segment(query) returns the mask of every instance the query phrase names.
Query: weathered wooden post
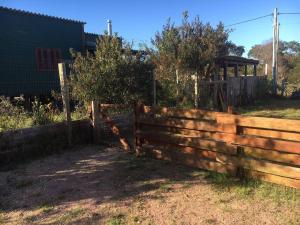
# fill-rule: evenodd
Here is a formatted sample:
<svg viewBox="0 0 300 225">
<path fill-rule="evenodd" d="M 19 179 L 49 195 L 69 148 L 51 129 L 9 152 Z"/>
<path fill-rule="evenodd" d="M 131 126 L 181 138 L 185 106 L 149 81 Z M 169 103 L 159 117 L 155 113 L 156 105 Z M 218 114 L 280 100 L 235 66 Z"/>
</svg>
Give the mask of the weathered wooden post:
<svg viewBox="0 0 300 225">
<path fill-rule="evenodd" d="M 230 103 L 228 103 L 227 112 L 227 113 L 232 114 L 233 114 L 233 107 L 234 106 L 230 105 Z"/>
<path fill-rule="evenodd" d="M 197 108 L 198 108 L 199 105 L 198 104 L 199 97 L 198 88 L 198 78 L 197 73 L 193 75 L 192 74 L 192 78 L 194 81 L 194 107 Z"/>
<path fill-rule="evenodd" d="M 66 71 L 66 67 L 65 63 L 58 63 L 59 74 L 61 90 L 62 98 L 63 102 L 63 106 L 66 119 L 67 130 L 67 134 L 68 142 L 69 146 L 72 145 L 72 130 L 70 104 L 69 90 L 69 86 Z"/>
<path fill-rule="evenodd" d="M 141 143 L 140 134 L 138 134 L 140 126 L 139 127 L 139 122 L 141 110 L 141 106 L 142 107 L 144 106 L 139 102 L 135 102 L 134 107 L 134 112 L 135 116 L 134 121 L 134 132 L 135 148 L 136 154 L 137 156 L 141 155 Z"/>
<path fill-rule="evenodd" d="M 239 77 L 239 66 L 240 65 L 236 64 L 234 66 L 234 75 L 235 77 Z"/>
<path fill-rule="evenodd" d="M 92 117 L 93 135 L 93 142 L 97 144 L 99 144 L 101 139 L 100 140 L 101 135 L 101 131 L 100 116 L 100 105 L 98 100 L 94 100 L 93 102 L 92 100 Z"/>
<path fill-rule="evenodd" d="M 254 65 L 254 74 L 252 75 L 257 76 L 257 65 Z"/>
<path fill-rule="evenodd" d="M 224 68 L 224 80 L 227 80 L 228 74 L 228 65 L 229 64 L 225 63 Z"/>
</svg>

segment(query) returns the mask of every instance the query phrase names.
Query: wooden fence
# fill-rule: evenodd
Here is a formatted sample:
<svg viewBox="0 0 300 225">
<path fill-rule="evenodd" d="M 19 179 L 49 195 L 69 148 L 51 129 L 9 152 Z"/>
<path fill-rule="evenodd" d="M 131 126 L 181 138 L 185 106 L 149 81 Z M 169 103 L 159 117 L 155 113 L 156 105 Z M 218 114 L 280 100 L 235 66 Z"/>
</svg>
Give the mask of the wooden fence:
<svg viewBox="0 0 300 225">
<path fill-rule="evenodd" d="M 200 90 L 200 99 L 199 104 L 203 107 L 207 107 L 213 102 L 215 108 L 219 107 L 219 108 L 224 110 L 227 105 L 231 105 L 235 106 L 248 104 L 249 102 L 253 102 L 253 100 L 257 99 L 266 93 L 267 80 L 267 76 L 240 76 L 238 77 L 230 77 L 226 80 L 205 81 L 203 80 L 199 82 Z"/>
<path fill-rule="evenodd" d="M 160 108 L 137 105 L 135 108 L 135 140 L 136 150 L 138 154 L 146 154 L 157 158 L 181 163 L 195 167 L 229 174 L 235 176 L 246 177 L 251 177 L 300 189 L 300 120 L 294 120 L 244 116 L 224 113 L 193 109 L 191 110 L 186 110 L 175 108 Z"/>
</svg>

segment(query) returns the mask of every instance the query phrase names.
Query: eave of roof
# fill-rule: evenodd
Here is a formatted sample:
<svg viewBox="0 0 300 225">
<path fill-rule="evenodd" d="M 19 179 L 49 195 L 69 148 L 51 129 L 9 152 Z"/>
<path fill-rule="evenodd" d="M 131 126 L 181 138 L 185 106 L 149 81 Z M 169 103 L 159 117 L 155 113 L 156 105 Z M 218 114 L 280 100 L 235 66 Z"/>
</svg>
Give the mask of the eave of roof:
<svg viewBox="0 0 300 225">
<path fill-rule="evenodd" d="M 102 36 L 102 35 L 94 33 L 86 32 L 85 33 L 86 35 L 95 36 Z"/>
<path fill-rule="evenodd" d="M 228 64 L 232 65 L 237 64 L 242 64 L 247 65 L 245 64 L 255 65 L 259 64 L 259 60 L 256 60 L 242 57 L 236 56 L 224 56 L 222 57 L 221 57 L 217 59 L 217 63 L 224 64 Z"/>
<path fill-rule="evenodd" d="M 60 17 L 53 16 L 37 13 L 27 11 L 23 10 L 10 8 L 2 6 L 0 6 L 0 10 L 1 10 L 13 13 L 17 13 L 27 15 L 41 17 L 53 19 L 60 20 L 64 22 L 69 22 L 73 23 L 86 24 L 85 22 L 69 19 L 64 18 Z"/>
</svg>

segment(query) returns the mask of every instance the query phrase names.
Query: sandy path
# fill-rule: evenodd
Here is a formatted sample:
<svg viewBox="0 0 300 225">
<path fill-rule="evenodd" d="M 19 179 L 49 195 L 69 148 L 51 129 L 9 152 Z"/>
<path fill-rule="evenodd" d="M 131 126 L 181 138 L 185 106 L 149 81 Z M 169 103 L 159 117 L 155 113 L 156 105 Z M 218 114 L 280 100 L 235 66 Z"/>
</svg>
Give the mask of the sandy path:
<svg viewBox="0 0 300 225">
<path fill-rule="evenodd" d="M 89 146 L 62 154 L 51 156 L 22 165 L 13 170 L 0 173 L 0 224 L 130 224 L 160 224 L 164 225 L 175 224 L 219 224 L 238 225 L 242 224 L 261 225 L 282 224 L 293 225 L 300 224 L 300 203 L 296 201 L 275 201 L 270 198 L 264 198 L 254 195 L 243 197 L 228 187 L 224 189 L 216 188 L 207 178 L 208 172 L 192 169 L 159 161 L 141 158 L 137 159 L 132 155 L 122 153 L 120 149 L 112 147 L 101 147 Z"/>
</svg>

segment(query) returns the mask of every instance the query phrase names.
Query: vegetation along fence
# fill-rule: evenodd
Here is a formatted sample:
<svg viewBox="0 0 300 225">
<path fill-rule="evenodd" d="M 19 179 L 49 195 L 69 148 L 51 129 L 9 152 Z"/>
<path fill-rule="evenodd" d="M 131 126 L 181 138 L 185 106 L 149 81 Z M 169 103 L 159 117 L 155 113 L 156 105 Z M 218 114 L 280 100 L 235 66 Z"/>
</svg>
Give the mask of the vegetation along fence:
<svg viewBox="0 0 300 225">
<path fill-rule="evenodd" d="M 135 108 L 135 138 L 136 150 L 138 154 L 144 154 L 158 158 L 184 164 L 195 167 L 229 174 L 234 176 L 243 177 L 251 177 L 296 188 L 300 188 L 300 121 L 283 119 L 244 116 L 224 113 L 193 109 L 191 110 L 186 110 L 175 108 L 162 108 L 137 105 Z"/>
<path fill-rule="evenodd" d="M 69 147 L 68 141 L 67 126 L 65 122 L 60 123 L 52 124 L 34 127 L 15 130 L 8 131 L 4 132 L 0 132 L 0 166 L 4 164 L 31 158 L 37 156 L 45 155 L 49 153 L 57 152 Z M 81 145 L 91 143 L 91 126 L 89 120 L 79 120 L 71 122 L 72 128 L 72 143 L 75 145 Z"/>
</svg>

